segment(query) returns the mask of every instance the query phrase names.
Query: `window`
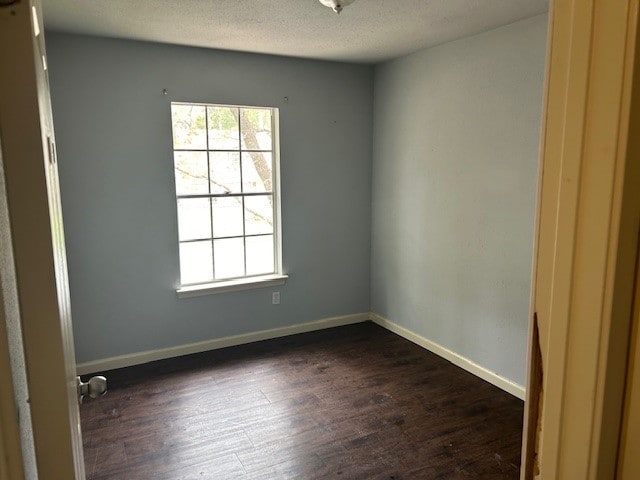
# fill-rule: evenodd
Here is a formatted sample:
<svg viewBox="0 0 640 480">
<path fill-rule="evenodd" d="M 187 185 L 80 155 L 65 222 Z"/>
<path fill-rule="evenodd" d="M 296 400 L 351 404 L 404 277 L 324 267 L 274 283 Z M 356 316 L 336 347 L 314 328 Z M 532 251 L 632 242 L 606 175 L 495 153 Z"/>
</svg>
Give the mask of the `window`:
<svg viewBox="0 0 640 480">
<path fill-rule="evenodd" d="M 178 225 L 181 286 L 187 286 L 281 274 L 278 178 L 278 110 L 273 108 L 181 103 L 171 103 Z"/>
</svg>

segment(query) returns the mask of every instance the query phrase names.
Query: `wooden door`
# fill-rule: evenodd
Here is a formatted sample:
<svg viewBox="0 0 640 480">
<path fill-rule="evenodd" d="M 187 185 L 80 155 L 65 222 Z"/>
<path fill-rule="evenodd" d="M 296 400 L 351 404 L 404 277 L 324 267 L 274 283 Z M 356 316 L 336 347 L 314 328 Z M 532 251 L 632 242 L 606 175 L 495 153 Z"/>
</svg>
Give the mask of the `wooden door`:
<svg viewBox="0 0 640 480">
<path fill-rule="evenodd" d="M 38 474 L 40 480 L 85 480 L 84 467 L 76 388 L 75 363 L 65 249 L 47 68 L 40 0 L 0 2 L 0 135 L 16 275 L 16 283 L 22 327 Z"/>
</svg>

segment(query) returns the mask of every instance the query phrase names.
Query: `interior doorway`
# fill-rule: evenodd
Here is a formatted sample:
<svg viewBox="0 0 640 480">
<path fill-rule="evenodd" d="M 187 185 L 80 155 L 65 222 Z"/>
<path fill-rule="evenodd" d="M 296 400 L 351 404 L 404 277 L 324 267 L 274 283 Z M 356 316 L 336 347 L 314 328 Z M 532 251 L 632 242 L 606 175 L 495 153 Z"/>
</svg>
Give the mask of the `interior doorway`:
<svg viewBox="0 0 640 480">
<path fill-rule="evenodd" d="M 598 1 L 598 8 L 587 5 L 553 9 L 551 68 L 547 88 L 547 107 L 544 151 L 545 175 L 579 180 L 580 188 L 567 187 L 549 195 L 542 184 L 541 212 L 554 211 L 550 223 L 539 226 L 538 250 L 548 248 L 555 263 L 538 262 L 537 268 L 548 303 L 544 309 L 536 310 L 542 323 L 544 313 L 549 321 L 541 330 L 541 356 L 552 354 L 546 367 L 543 417 L 528 419 L 530 429 L 540 426 L 547 441 L 537 464 L 529 457 L 530 475 L 539 467 L 547 478 L 559 478 L 557 472 L 572 472 L 575 478 L 583 478 L 584 471 L 615 467 L 615 454 L 605 440 L 613 433 L 604 428 L 608 408 L 621 400 L 622 384 L 608 366 L 575 360 L 573 364 L 555 363 L 570 344 L 589 347 L 574 349 L 572 354 L 589 354 L 585 359 L 606 358 L 618 366 L 621 359 L 609 345 L 591 341 L 603 331 L 626 347 L 629 332 L 614 330 L 610 315 L 582 317 L 590 320 L 589 328 L 573 329 L 570 315 L 557 310 L 559 304 L 568 308 L 572 299 L 594 298 L 604 291 L 619 306 L 619 290 L 605 279 L 620 278 L 612 265 L 577 296 L 571 297 L 572 288 L 586 287 L 575 280 L 581 277 L 579 268 L 589 263 L 563 263 L 563 259 L 574 259 L 594 245 L 585 231 L 577 229 L 586 223 L 615 243 L 626 236 L 622 228 L 612 233 L 611 225 L 627 227 L 637 222 L 637 208 L 625 195 L 626 135 L 626 117 L 600 103 L 615 85 L 613 109 L 629 110 L 633 74 L 628 69 L 634 62 L 633 42 L 637 31 L 636 3 L 625 9 Z M 37 39 L 42 26 L 38 2 L 19 2 L 0 8 L 1 21 L 12 28 L 2 28 L 1 56 L 12 61 L 15 68 L 3 69 L 0 116 L 3 128 L 2 149 L 10 208 L 24 210 L 22 215 L 12 214 L 11 219 L 23 319 L 26 357 L 29 367 L 36 456 L 42 478 L 75 478 L 82 480 L 84 476 L 77 418 L 75 370 L 70 333 L 69 307 L 64 266 L 64 239 L 61 235 L 53 129 L 50 120 L 44 44 Z M 602 171 L 592 168 L 589 158 L 610 140 L 618 146 L 617 154 L 608 156 L 613 190 L 602 189 Z M 595 392 L 583 406 L 592 412 L 588 422 L 599 435 L 581 435 L 585 417 L 570 408 L 575 400 L 570 392 Z M 600 194 L 604 205 L 613 198 L 615 206 L 602 216 L 590 215 L 592 205 L 579 196 L 588 191 Z M 569 374 L 572 365 L 593 365 L 586 382 L 567 388 L 566 379 L 581 380 Z M 34 394 L 36 385 L 53 385 L 46 398 Z M 576 442 L 562 445 L 558 424 L 569 437 L 575 436 Z M 566 143 L 566 126 L 572 127 L 577 144 Z M 575 45 L 589 45 L 587 59 Z M 598 56 L 599 52 L 623 52 L 618 56 Z M 587 219 L 604 220 L 605 225 L 587 223 Z M 623 215 L 625 205 L 631 205 L 628 218 Z M 578 78 L 575 90 L 565 87 Z M 617 437 L 618 421 L 610 422 Z M 33 165 L 20 161 L 25 158 L 35 159 Z M 609 251 L 603 248 L 597 253 L 606 257 Z M 5 120 L 10 117 L 21 120 L 13 124 Z M 602 78 L 601 72 L 617 73 Z M 577 39 L 572 46 L 562 42 Z M 579 126 L 569 122 L 580 118 Z M 595 90 L 603 96 L 591 95 Z"/>
</svg>

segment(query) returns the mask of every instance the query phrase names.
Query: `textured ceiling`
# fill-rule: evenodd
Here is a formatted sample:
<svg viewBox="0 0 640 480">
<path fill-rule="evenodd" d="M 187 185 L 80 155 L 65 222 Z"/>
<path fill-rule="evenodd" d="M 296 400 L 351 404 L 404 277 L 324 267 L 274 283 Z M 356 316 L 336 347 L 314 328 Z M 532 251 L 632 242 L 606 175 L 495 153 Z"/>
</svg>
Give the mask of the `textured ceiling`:
<svg viewBox="0 0 640 480">
<path fill-rule="evenodd" d="M 338 15 L 315 0 L 43 0 L 45 23 L 50 30 L 233 50 L 342 61 L 376 63 L 407 54 L 423 48 L 480 32 L 545 12 L 548 0 L 357 0 Z"/>
</svg>

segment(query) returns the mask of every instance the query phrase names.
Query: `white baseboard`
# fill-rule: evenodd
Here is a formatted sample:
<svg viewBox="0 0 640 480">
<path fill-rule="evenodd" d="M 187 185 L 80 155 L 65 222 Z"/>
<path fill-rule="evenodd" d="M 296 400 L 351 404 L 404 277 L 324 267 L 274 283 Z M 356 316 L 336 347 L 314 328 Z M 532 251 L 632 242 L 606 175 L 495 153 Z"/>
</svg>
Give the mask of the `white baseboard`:
<svg viewBox="0 0 640 480">
<path fill-rule="evenodd" d="M 194 343 L 172 347 L 135 353 L 102 359 L 79 364 L 76 367 L 78 375 L 82 375 L 147 363 L 153 361 L 239 345 L 313 331 L 363 322 L 370 319 L 369 312 L 366 312 L 322 319 L 306 323 L 220 338 Z"/>
<path fill-rule="evenodd" d="M 503 390 L 523 400 L 525 399 L 525 388 L 522 386 L 503 377 L 448 349 L 389 320 L 371 311 L 369 319 L 386 329 L 397 334 L 410 341 L 436 354 L 463 369 L 477 376 Z"/>
<path fill-rule="evenodd" d="M 525 388 L 432 341 L 413 332 L 373 312 L 366 312 L 328 318 L 301 324 L 220 338 L 194 343 L 165 348 L 134 353 L 77 364 L 77 374 L 82 375 L 142 364 L 158 360 L 250 343 L 270 339 L 363 322 L 369 320 L 438 355 L 465 370 L 477 376 L 511 394 L 521 399 L 525 400 Z"/>
</svg>

